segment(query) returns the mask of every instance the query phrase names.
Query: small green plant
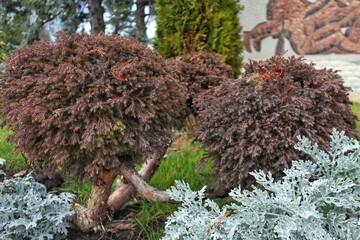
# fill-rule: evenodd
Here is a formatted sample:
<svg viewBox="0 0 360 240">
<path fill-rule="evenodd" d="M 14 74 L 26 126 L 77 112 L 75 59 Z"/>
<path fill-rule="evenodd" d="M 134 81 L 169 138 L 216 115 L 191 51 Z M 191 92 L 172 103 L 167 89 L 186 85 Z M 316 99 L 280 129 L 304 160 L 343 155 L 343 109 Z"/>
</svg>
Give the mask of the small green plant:
<svg viewBox="0 0 360 240">
<path fill-rule="evenodd" d="M 294 161 L 291 168 L 284 170 L 285 175 L 282 181 L 276 181 L 270 172 L 259 171 L 250 173 L 255 177 L 258 188 L 254 186 L 252 191 L 236 188 L 232 190 L 230 194 L 234 202 L 221 208 L 214 201 L 204 198 L 205 187 L 199 191 L 193 192 L 189 185 L 181 181 L 177 181 L 177 187 L 172 187 L 168 192 L 174 200 L 182 202 L 180 208 L 167 219 L 164 240 L 189 239 L 195 240 L 214 239 L 240 240 L 257 239 L 280 240 L 292 239 L 297 240 L 311 240 L 315 239 L 328 240 L 332 239 L 351 240 L 359 240 L 360 232 L 360 187 L 360 145 L 358 141 L 346 137 L 344 132 L 333 130 L 329 152 L 322 151 L 306 137 L 299 137 L 295 148 L 307 154 L 312 159 Z"/>
<path fill-rule="evenodd" d="M 45 186 L 35 181 L 31 175 L 27 175 L 25 178 L 7 179 L 0 183 L 0 239 L 15 240 L 22 239 L 27 240 L 40 239 L 38 240 L 66 239 L 68 223 L 67 222 L 73 215 L 71 208 L 71 203 L 73 199 L 73 195 L 66 193 L 60 193 L 59 195 L 47 194 Z"/>
</svg>

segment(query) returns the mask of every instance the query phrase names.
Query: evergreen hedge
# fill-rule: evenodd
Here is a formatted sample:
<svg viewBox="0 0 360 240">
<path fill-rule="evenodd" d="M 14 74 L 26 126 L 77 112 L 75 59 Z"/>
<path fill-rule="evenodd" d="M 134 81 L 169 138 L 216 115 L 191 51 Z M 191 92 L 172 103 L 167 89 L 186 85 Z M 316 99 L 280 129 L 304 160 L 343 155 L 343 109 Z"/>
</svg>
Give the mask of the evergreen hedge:
<svg viewBox="0 0 360 240">
<path fill-rule="evenodd" d="M 157 25 L 156 38 L 154 42 L 154 47 L 163 57 L 168 58 L 173 57 L 192 52 L 201 51 L 215 52 L 221 54 L 225 63 L 231 65 L 236 75 L 240 74 L 240 69 L 242 65 L 242 58 L 240 55 L 243 49 L 243 45 L 241 33 L 242 31 L 239 20 L 238 15 L 242 8 L 238 0 L 221 0 L 217 1 L 197 0 L 157 0 L 156 5 L 157 16 L 156 19 Z"/>
</svg>

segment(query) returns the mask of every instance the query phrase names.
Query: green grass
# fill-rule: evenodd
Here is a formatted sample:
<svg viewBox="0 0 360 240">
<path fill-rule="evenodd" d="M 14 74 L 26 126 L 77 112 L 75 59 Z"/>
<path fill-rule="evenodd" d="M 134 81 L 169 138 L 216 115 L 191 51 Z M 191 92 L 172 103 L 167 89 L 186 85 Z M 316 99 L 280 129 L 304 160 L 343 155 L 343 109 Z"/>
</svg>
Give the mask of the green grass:
<svg viewBox="0 0 360 240">
<path fill-rule="evenodd" d="M 206 173 L 210 172 L 210 166 L 207 164 L 201 172 L 196 172 L 196 167 L 204 156 L 205 152 L 200 148 L 200 144 L 187 142 L 175 151 L 170 150 L 167 154 L 165 159 L 164 159 L 149 184 L 160 190 L 165 190 L 173 186 L 176 180 L 183 180 L 189 184 L 193 190 L 197 190 L 208 184 L 210 182 L 210 178 L 206 177 Z M 137 222 L 146 238 L 152 240 L 159 239 L 163 233 L 164 223 L 165 219 L 177 209 L 177 205 L 166 203 L 153 203 L 145 202 L 141 204 L 138 214 Z"/>
<path fill-rule="evenodd" d="M 68 176 L 68 177 L 65 178 L 65 181 L 62 186 L 61 191 L 68 192 L 75 194 L 78 201 L 84 205 L 86 205 L 88 199 L 91 193 L 92 188 L 91 183 L 87 182 L 80 183 L 73 178 Z M 115 187 L 115 180 L 113 184 L 113 190 Z"/>
<path fill-rule="evenodd" d="M 192 188 L 197 189 L 203 188 L 204 184 L 209 183 L 209 179 L 205 176 L 210 170 L 210 165 L 205 166 L 203 170 L 199 172 L 195 170 L 197 166 L 203 157 L 205 153 L 201 148 L 199 142 L 191 143 L 188 142 L 175 151 L 169 150 L 164 159 L 155 174 L 152 178 L 150 182 L 151 185 L 161 190 L 165 190 L 174 184 L 175 180 L 183 180 L 189 183 Z"/>
<path fill-rule="evenodd" d="M 354 102 L 353 104 L 352 102 L 351 109 L 358 117 L 360 121 L 360 106 L 360 103 L 358 103 Z M 358 135 L 360 136 L 360 122 L 359 120 L 356 123 Z"/>
<path fill-rule="evenodd" d="M 61 190 L 65 192 L 69 192 L 75 194 L 76 196 L 77 201 L 85 205 L 90 195 L 91 191 L 92 188 L 90 183 L 85 183 L 81 184 L 69 177 L 68 176 L 65 180 L 65 181 Z"/>
<path fill-rule="evenodd" d="M 6 164 L 8 172 L 8 174 L 12 174 L 20 171 L 26 168 L 25 158 L 21 155 L 23 154 L 16 153 L 14 144 L 8 143 L 10 142 L 6 139 L 12 134 L 12 130 L 7 127 L 2 127 L 4 128 L 0 128 L 0 158 L 2 158 L 6 160 Z M 2 121 L 0 117 L 0 122 Z"/>
</svg>

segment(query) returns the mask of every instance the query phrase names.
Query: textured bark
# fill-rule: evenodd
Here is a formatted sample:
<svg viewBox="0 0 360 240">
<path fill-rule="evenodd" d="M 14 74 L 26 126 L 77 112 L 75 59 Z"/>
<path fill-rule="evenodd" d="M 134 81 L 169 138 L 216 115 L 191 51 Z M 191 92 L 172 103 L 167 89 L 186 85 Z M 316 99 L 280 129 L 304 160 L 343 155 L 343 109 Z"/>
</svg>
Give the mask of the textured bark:
<svg viewBox="0 0 360 240">
<path fill-rule="evenodd" d="M 108 200 L 109 209 L 110 207 L 114 212 L 119 211 L 120 211 L 123 206 L 128 202 L 129 202 L 132 197 L 136 194 L 136 190 L 134 186 L 130 183 L 121 182 L 121 183 L 114 191 L 110 196 Z"/>
<path fill-rule="evenodd" d="M 138 193 L 145 198 L 150 201 L 159 202 L 175 202 L 170 199 L 170 198 L 169 194 L 165 191 L 160 191 L 149 185 L 134 169 L 126 166 L 127 165 L 122 164 L 120 167 L 120 172 L 123 177 L 127 180 L 132 183 Z"/>
<path fill-rule="evenodd" d="M 136 3 L 136 12 L 135 16 L 136 20 L 136 24 L 137 38 L 141 39 L 145 39 L 147 35 L 146 34 L 146 29 L 145 18 L 146 16 L 145 11 L 145 7 L 148 3 L 148 0 L 137 0 Z"/>
<path fill-rule="evenodd" d="M 105 32 L 105 24 L 103 15 L 104 13 L 104 8 L 101 6 L 102 0 L 88 0 L 89 14 L 90 21 L 91 27 L 91 33 L 93 33 L 97 34 L 103 32 Z"/>
<path fill-rule="evenodd" d="M 109 207 L 116 211 L 120 210 L 136 193 L 136 189 L 133 184 L 129 183 L 121 182 L 121 183 L 114 191 L 110 196 L 108 202 Z M 148 182 L 154 174 L 156 170 L 160 164 L 168 146 L 166 146 L 160 153 L 156 154 L 154 154 L 152 158 L 147 159 L 145 163 L 142 166 L 139 172 L 139 174 L 144 181 Z"/>
<path fill-rule="evenodd" d="M 112 184 L 117 174 L 116 170 L 102 172 L 98 178 L 93 181 L 92 187 L 92 191 L 86 207 L 76 204 L 75 203 L 74 208 L 76 215 L 76 219 L 74 223 L 76 227 L 83 231 L 89 231 L 104 222 L 108 216 L 108 208 L 107 201 L 111 192 Z"/>
</svg>

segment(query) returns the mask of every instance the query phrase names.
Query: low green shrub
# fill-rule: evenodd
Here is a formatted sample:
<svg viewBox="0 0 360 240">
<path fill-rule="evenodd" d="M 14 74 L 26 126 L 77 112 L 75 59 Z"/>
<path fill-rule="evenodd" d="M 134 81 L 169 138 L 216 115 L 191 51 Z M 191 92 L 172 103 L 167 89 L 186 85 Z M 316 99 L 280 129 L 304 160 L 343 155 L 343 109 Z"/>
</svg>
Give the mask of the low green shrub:
<svg viewBox="0 0 360 240">
<path fill-rule="evenodd" d="M 285 176 L 282 181 L 275 181 L 272 174 L 261 171 L 251 173 L 255 178 L 259 188 L 253 187 L 252 191 L 236 188 L 231 191 L 230 195 L 235 202 L 224 206 L 220 208 L 214 201 L 204 198 L 205 187 L 199 191 L 193 192 L 187 183 L 177 181 L 177 187 L 172 187 L 168 192 L 174 200 L 182 202 L 181 207 L 172 215 L 168 219 L 166 223 L 164 240 L 189 239 L 193 240 L 216 239 L 266 239 L 270 240 L 281 239 L 307 240 L 320 239 L 338 239 L 349 240 L 359 239 L 360 233 L 360 145 L 358 141 L 347 138 L 343 132 L 339 133 L 334 129 L 331 139 L 329 152 L 322 151 L 306 137 L 299 137 L 299 143 L 295 144 L 296 149 L 309 155 L 311 160 L 294 161 L 291 168 L 284 170 Z"/>
</svg>

